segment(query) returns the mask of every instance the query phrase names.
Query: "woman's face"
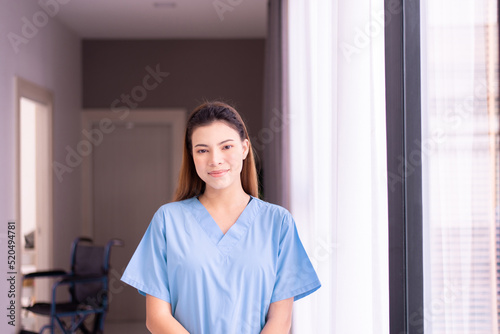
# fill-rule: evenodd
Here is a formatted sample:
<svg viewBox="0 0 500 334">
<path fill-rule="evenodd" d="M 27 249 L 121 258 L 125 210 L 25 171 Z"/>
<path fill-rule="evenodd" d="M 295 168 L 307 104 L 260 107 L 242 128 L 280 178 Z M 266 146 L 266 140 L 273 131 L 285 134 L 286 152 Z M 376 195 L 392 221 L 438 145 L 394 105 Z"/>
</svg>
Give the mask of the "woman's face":
<svg viewBox="0 0 500 334">
<path fill-rule="evenodd" d="M 221 190 L 233 187 L 241 187 L 241 181 L 240 177 L 243 161 L 247 156 L 249 148 L 249 143 L 247 139 L 242 141 L 237 131 L 222 121 L 216 121 L 208 125 L 199 127 L 194 130 L 192 134 L 192 153 L 195 167 L 198 175 L 206 184 L 206 190 Z"/>
</svg>

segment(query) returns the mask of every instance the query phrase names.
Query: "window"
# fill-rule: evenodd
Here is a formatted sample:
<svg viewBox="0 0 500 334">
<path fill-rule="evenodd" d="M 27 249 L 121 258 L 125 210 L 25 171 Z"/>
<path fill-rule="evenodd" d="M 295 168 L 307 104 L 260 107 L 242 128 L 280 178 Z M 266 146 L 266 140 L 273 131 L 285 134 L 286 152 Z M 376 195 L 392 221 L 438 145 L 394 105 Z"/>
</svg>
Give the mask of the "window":
<svg viewBox="0 0 500 334">
<path fill-rule="evenodd" d="M 500 329 L 499 315 L 500 279 L 499 175 L 498 60 L 498 33 L 496 0 L 463 0 L 459 5 L 449 0 L 422 1 L 421 13 L 422 101 L 422 140 L 421 144 L 423 199 L 424 327 L 426 334 L 468 333 L 493 333 Z"/>
</svg>

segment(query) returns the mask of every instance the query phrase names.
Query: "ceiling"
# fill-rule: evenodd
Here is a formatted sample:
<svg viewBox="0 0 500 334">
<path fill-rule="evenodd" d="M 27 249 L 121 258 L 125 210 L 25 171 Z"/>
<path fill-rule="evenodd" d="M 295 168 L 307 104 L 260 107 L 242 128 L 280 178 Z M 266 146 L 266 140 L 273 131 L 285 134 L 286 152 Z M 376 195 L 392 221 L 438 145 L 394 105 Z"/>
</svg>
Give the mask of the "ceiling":
<svg viewBox="0 0 500 334">
<path fill-rule="evenodd" d="M 168 0 L 164 1 L 140 0 L 67 0 L 60 3 L 57 18 L 82 38 L 91 39 L 126 39 L 191 38 L 264 38 L 266 34 L 267 10 L 267 0 Z"/>
</svg>

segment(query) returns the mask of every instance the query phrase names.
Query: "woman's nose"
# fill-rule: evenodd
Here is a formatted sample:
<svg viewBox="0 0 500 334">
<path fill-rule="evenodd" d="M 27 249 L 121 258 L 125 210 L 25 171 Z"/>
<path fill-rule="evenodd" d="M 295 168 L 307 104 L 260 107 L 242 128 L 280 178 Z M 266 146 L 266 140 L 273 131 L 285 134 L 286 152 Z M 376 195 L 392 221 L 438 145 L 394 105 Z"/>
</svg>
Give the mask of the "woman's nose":
<svg viewBox="0 0 500 334">
<path fill-rule="evenodd" d="M 211 153 L 210 158 L 210 165 L 217 166 L 215 165 L 220 165 L 222 162 L 222 155 L 221 153 L 216 151 L 217 150 L 213 150 Z"/>
</svg>

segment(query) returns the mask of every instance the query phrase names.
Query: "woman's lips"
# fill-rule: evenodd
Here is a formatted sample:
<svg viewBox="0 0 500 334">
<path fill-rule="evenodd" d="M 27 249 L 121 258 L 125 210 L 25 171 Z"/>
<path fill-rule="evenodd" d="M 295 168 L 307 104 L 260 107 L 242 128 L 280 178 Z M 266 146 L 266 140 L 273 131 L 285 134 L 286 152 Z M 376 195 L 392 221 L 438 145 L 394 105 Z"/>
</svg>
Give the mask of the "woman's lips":
<svg viewBox="0 0 500 334">
<path fill-rule="evenodd" d="M 220 177 L 225 175 L 228 171 L 227 169 L 223 170 L 220 170 L 209 172 L 209 176 L 210 175 L 213 177 Z"/>
</svg>

